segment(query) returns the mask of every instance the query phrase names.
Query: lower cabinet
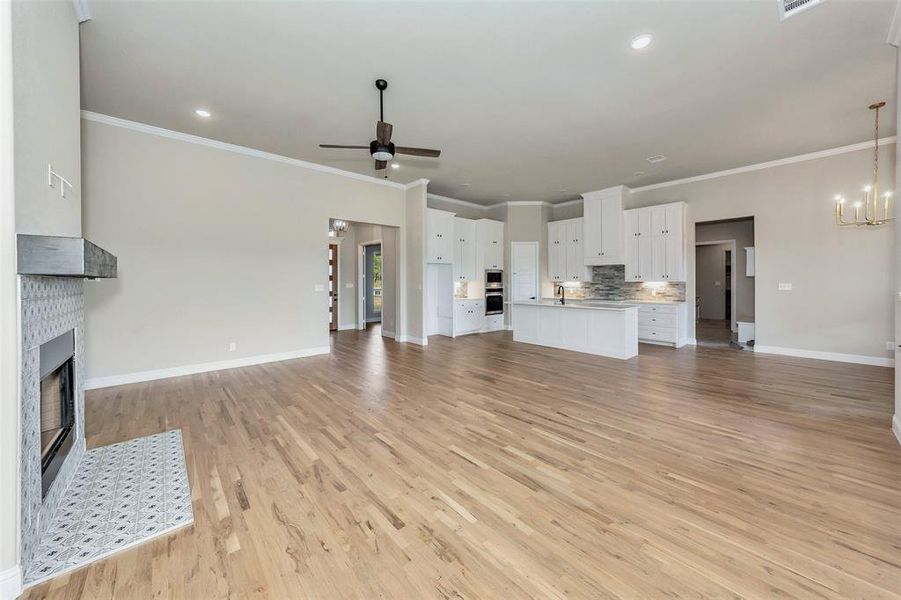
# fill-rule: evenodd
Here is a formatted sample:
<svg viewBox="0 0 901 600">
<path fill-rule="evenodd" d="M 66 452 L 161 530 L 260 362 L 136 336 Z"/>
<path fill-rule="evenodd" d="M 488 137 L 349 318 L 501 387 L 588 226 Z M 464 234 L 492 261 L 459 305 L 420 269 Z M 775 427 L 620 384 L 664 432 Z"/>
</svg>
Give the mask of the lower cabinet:
<svg viewBox="0 0 901 600">
<path fill-rule="evenodd" d="M 666 304 L 650 303 L 635 303 L 639 305 L 638 318 L 638 340 L 643 342 L 671 345 L 679 348 L 687 343 L 687 319 L 685 303 Z"/>
<path fill-rule="evenodd" d="M 485 307 L 484 300 L 479 299 L 473 300 L 466 300 L 456 299 L 454 306 L 454 336 L 480 332 L 483 328 L 485 313 Z"/>
</svg>

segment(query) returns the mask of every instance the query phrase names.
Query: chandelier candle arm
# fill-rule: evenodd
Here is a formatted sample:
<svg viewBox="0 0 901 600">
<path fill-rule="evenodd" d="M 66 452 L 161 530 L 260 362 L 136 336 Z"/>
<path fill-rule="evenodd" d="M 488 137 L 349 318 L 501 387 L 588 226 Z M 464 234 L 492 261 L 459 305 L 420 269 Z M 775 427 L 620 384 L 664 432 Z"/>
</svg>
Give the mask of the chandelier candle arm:
<svg viewBox="0 0 901 600">
<path fill-rule="evenodd" d="M 889 203 L 892 195 L 891 191 L 883 193 L 883 209 L 881 219 L 879 213 L 879 168 L 878 161 L 879 147 L 878 143 L 879 137 L 879 110 L 885 106 L 885 102 L 878 102 L 869 106 L 869 110 L 875 110 L 874 144 L 873 173 L 873 180 L 871 185 L 866 185 L 863 189 L 863 200 L 854 203 L 854 220 L 849 222 L 844 219 L 844 206 L 845 198 L 840 194 L 835 197 L 836 205 L 835 216 L 837 226 L 879 226 L 895 220 L 889 217 Z M 861 207 L 863 207 L 863 214 L 861 219 Z M 870 205 L 872 192 L 872 207 Z"/>
</svg>

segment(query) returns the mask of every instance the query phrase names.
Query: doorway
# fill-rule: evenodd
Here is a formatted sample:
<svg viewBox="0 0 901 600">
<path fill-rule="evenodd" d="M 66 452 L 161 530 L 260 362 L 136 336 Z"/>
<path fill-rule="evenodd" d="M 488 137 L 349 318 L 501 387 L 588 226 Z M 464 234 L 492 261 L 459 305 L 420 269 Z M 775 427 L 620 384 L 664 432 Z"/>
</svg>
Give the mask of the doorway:
<svg viewBox="0 0 901 600">
<path fill-rule="evenodd" d="M 696 223 L 695 272 L 695 337 L 698 345 L 728 346 L 733 345 L 752 345 L 754 324 L 754 227 L 753 216 L 736 219 L 700 223 Z"/>
<path fill-rule="evenodd" d="M 328 247 L 328 283 L 329 305 L 329 331 L 338 331 L 338 284 L 339 280 L 338 271 L 339 266 L 338 253 L 338 244 L 332 244 L 330 243 Z"/>
<path fill-rule="evenodd" d="M 364 281 L 364 319 L 366 324 L 381 323 L 382 317 L 383 299 L 382 292 L 383 288 L 382 271 L 382 248 L 380 242 L 363 246 L 364 258 L 364 271 L 363 275 Z"/>
</svg>

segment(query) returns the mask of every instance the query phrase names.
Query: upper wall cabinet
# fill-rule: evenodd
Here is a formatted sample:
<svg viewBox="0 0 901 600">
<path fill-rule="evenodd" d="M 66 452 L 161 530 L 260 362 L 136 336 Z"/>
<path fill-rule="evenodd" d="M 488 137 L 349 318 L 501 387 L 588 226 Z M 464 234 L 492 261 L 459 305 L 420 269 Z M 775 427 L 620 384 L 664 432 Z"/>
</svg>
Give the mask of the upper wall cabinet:
<svg viewBox="0 0 901 600">
<path fill-rule="evenodd" d="M 428 263 L 452 264 L 454 252 L 454 213 L 428 208 L 426 219 L 427 238 L 426 249 Z"/>
<path fill-rule="evenodd" d="M 679 202 L 624 211 L 625 237 L 625 281 L 685 281 L 684 221 L 684 203 Z"/>
<path fill-rule="evenodd" d="M 479 250 L 477 257 L 477 271 L 480 276 L 485 269 L 503 269 L 504 259 L 504 222 L 487 219 L 481 219 L 476 222 L 477 229 L 476 236 Z"/>
<path fill-rule="evenodd" d="M 454 217 L 453 222 L 454 231 L 453 248 L 454 277 L 456 281 L 471 281 L 476 280 L 476 252 L 477 248 L 476 237 L 476 221 L 468 219 Z"/>
<path fill-rule="evenodd" d="M 623 219 L 623 197 L 629 190 L 624 186 L 618 186 L 613 188 L 582 194 L 584 223 L 583 241 L 584 265 L 603 265 L 624 264 Z"/>
<path fill-rule="evenodd" d="M 583 237 L 583 217 L 548 223 L 548 276 L 551 281 L 584 281 L 587 277 L 587 271 L 584 264 Z"/>
</svg>

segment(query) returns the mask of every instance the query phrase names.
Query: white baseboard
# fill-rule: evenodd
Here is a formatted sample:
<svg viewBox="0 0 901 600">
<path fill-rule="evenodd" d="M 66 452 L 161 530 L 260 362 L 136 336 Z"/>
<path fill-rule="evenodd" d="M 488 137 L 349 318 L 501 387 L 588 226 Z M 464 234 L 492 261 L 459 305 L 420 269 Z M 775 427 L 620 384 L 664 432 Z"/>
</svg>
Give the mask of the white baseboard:
<svg viewBox="0 0 901 600">
<path fill-rule="evenodd" d="M 895 414 L 892 420 L 892 429 L 897 440 L 901 445 L 901 415 Z"/>
<path fill-rule="evenodd" d="M 691 345 L 696 346 L 697 344 L 697 342 L 696 338 L 688 338 L 685 343 L 685 345 Z"/>
<path fill-rule="evenodd" d="M 395 332 L 387 330 L 383 328 L 381 332 L 382 337 L 396 338 Z"/>
<path fill-rule="evenodd" d="M 755 345 L 753 350 L 757 353 L 772 354 L 831 361 L 887 367 L 894 367 L 894 359 L 890 358 L 874 356 L 839 353 L 791 348 L 761 345 Z"/>
<path fill-rule="evenodd" d="M 424 346 L 428 345 L 428 339 L 426 336 L 425 338 L 409 336 L 399 336 L 395 338 L 397 342 L 406 343 L 411 343 L 419 345 Z"/>
<path fill-rule="evenodd" d="M 230 360 L 210 362 L 162 369 L 130 373 L 104 377 L 89 378 L 85 380 L 84 389 L 88 390 L 175 377 L 242 367 L 294 359 L 330 353 L 330 346 L 317 347 L 280 353 L 252 356 Z"/>
<path fill-rule="evenodd" d="M 345 323 L 343 324 L 339 324 L 338 326 L 338 330 L 341 331 L 354 329 L 358 328 L 356 323 Z"/>
<path fill-rule="evenodd" d="M 22 573 L 20 565 L 16 565 L 0 572 L 0 600 L 13 600 L 21 594 L 22 590 Z"/>
</svg>

